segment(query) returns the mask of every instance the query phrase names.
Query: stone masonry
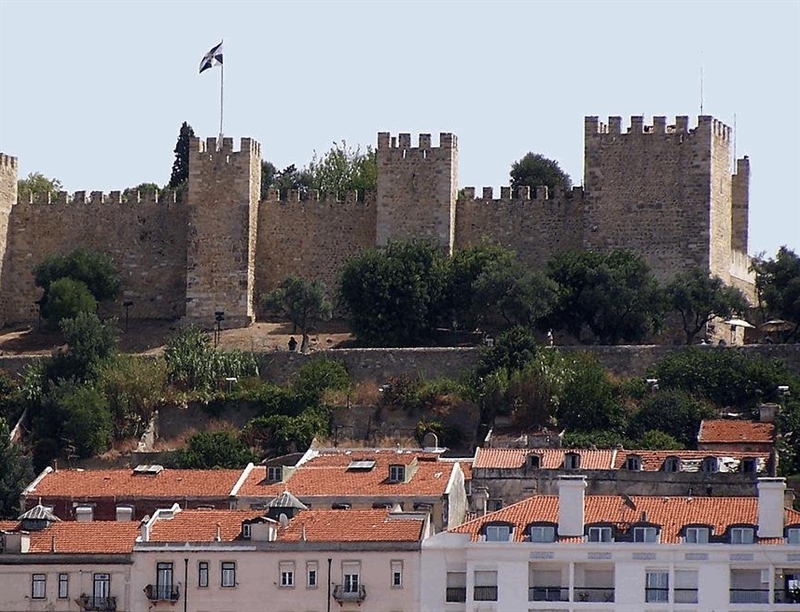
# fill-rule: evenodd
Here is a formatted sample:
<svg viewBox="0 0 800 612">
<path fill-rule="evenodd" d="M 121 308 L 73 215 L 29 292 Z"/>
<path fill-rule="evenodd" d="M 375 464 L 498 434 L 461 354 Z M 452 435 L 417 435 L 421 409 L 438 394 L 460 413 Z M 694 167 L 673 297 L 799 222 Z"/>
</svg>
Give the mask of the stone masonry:
<svg viewBox="0 0 800 612">
<path fill-rule="evenodd" d="M 260 144 L 246 137 L 236 152 L 231 138 L 191 142 L 188 198 L 180 203 L 173 193 L 153 194 L 82 192 L 33 202 L 29 194 L 17 194 L 17 159 L 0 153 L 0 325 L 36 321 L 36 303 L 41 291 L 33 286 L 32 269 L 45 255 L 68 252 L 80 244 L 108 253 L 114 259 L 122 279 L 123 294 L 110 311 L 122 315 L 122 300 L 131 300 L 130 318 L 182 319 L 212 328 L 216 311 L 225 311 L 224 327 L 247 326 L 258 314 L 258 299 L 289 274 L 322 279 L 333 294 L 339 271 L 346 260 L 366 248 L 385 245 L 391 240 L 422 236 L 449 252 L 487 241 L 515 250 L 522 263 L 541 268 L 552 255 L 565 250 L 631 248 L 645 258 L 661 280 L 696 264 L 753 295 L 753 278 L 748 269 L 749 158 L 737 159 L 733 175 L 731 129 L 709 116 L 700 116 L 695 128 L 681 115 L 669 126 L 665 117 L 654 117 L 651 126 L 635 115 L 624 130 L 620 116 L 601 123 L 596 116 L 585 118 L 585 157 L 583 186 L 568 192 L 524 188 L 513 194 L 503 186 L 497 199 L 492 188 L 463 188 L 459 196 L 457 137 L 443 132 L 436 147 L 428 134 L 420 134 L 415 147 L 409 134 L 378 133 L 378 177 L 377 194 L 288 194 L 283 198 L 274 190 L 260 203 Z"/>
</svg>

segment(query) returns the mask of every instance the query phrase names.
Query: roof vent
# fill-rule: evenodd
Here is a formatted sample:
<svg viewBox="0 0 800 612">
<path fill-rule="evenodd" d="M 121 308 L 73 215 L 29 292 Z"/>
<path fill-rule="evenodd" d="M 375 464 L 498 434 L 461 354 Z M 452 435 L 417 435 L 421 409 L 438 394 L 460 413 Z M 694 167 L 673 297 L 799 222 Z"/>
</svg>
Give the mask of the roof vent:
<svg viewBox="0 0 800 612">
<path fill-rule="evenodd" d="M 155 464 L 142 464 L 144 465 L 139 465 L 133 468 L 133 475 L 156 475 L 160 473 L 165 468 L 161 465 Z"/>
</svg>

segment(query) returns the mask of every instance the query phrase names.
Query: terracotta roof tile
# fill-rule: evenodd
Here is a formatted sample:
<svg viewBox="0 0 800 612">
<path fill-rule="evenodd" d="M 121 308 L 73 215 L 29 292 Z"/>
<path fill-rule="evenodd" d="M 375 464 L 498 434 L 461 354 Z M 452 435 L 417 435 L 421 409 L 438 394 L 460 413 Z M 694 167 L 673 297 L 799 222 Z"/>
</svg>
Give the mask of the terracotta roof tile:
<svg viewBox="0 0 800 612">
<path fill-rule="evenodd" d="M 328 542 L 411 542 L 420 541 L 423 531 L 424 523 L 422 519 L 407 517 L 394 517 L 386 510 L 311 510 L 301 512 L 292 520 L 286 528 L 280 530 L 278 538 L 283 541 L 301 541 L 305 537 L 305 541 Z"/>
<path fill-rule="evenodd" d="M 578 453 L 581 458 L 581 469 L 611 469 L 613 450 L 609 449 L 594 450 L 584 449 L 522 449 L 500 448 L 479 448 L 476 452 L 473 468 L 520 468 L 524 466 L 527 455 L 536 454 L 540 456 L 540 468 L 547 469 L 557 469 L 563 466 L 565 453 Z"/>
<path fill-rule="evenodd" d="M 722 535 L 731 524 L 757 524 L 757 497 L 676 497 L 630 496 L 636 510 L 631 509 L 620 496 L 585 496 L 585 524 L 598 523 L 610 523 L 626 530 L 631 523 L 640 521 L 643 513 L 647 513 L 647 522 L 661 525 L 661 543 L 680 543 L 680 529 L 689 524 L 703 524 L 712 526 L 713 535 Z M 508 522 L 514 526 L 513 540 L 519 542 L 525 539 L 525 527 L 536 521 L 558 523 L 559 496 L 535 496 L 463 524 L 449 531 L 470 534 L 472 541 L 478 541 L 482 526 L 490 522 Z M 787 509 L 787 525 L 800 520 L 800 512 Z"/>
<path fill-rule="evenodd" d="M 149 541 L 154 542 L 214 542 L 217 535 L 217 525 L 219 525 L 220 541 L 227 542 L 235 540 L 240 536 L 242 522 L 260 516 L 260 512 L 248 510 L 184 510 L 174 514 L 172 518 L 155 520 L 151 529 Z"/>
<path fill-rule="evenodd" d="M 774 441 L 774 423 L 764 423 L 751 421 L 730 419 L 708 419 L 702 421 L 698 437 L 698 443 L 716 443 L 755 442 L 770 443 Z"/>
<path fill-rule="evenodd" d="M 161 498 L 176 499 L 181 498 L 228 497 L 243 470 L 189 470 L 164 468 L 159 474 L 134 474 L 131 469 L 95 470 L 60 469 L 45 475 L 35 488 L 27 494 L 30 498 L 67 497 L 76 497 Z"/>
<path fill-rule="evenodd" d="M 438 461 L 438 455 L 422 451 L 401 451 L 382 449 L 355 449 L 351 451 L 325 451 L 301 464 L 285 482 L 277 483 L 266 482 L 266 467 L 258 466 L 253 469 L 237 493 L 241 497 L 274 497 L 287 490 L 299 498 L 342 496 L 362 496 L 366 497 L 385 496 L 393 497 L 422 496 L 440 496 L 444 493 L 455 465 L 451 462 Z M 411 466 L 416 459 L 416 468 L 408 482 L 389 482 L 389 465 Z M 375 461 L 372 469 L 347 469 L 352 461 Z"/>
<path fill-rule="evenodd" d="M 65 521 L 52 524 L 42 531 L 29 531 L 30 543 L 29 553 L 50 553 L 54 547 L 57 554 L 122 554 L 131 553 L 136 539 L 139 534 L 139 523 L 133 521 L 127 522 L 107 521 L 85 522 L 69 522 Z M 21 529 L 17 520 L 0 522 L 0 529 L 10 531 Z"/>
<path fill-rule="evenodd" d="M 724 453 L 708 451 L 658 451 L 636 450 L 621 450 L 617 452 L 614 464 L 614 469 L 623 469 L 626 464 L 626 459 L 631 456 L 637 456 L 641 458 L 641 471 L 663 471 L 665 460 L 669 457 L 677 457 L 681 459 L 683 471 L 699 471 L 704 458 L 711 456 L 718 457 L 722 460 L 719 471 L 735 471 L 739 469 L 739 463 L 746 458 L 756 459 L 758 472 L 766 472 L 766 466 L 770 458 L 770 452 L 731 452 L 725 451 Z"/>
</svg>

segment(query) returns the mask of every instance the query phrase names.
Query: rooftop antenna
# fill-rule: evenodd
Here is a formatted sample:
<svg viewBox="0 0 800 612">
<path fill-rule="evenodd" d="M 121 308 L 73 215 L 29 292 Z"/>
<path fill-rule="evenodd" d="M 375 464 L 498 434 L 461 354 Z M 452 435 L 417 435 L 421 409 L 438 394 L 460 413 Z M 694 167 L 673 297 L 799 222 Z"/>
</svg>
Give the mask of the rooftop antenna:
<svg viewBox="0 0 800 612">
<path fill-rule="evenodd" d="M 737 157 L 737 117 L 734 111 L 733 118 L 733 159 L 735 164 Z"/>
<path fill-rule="evenodd" d="M 702 49 L 701 51 L 701 55 L 700 78 L 700 115 L 702 116 L 704 113 L 704 70 L 702 58 Z"/>
</svg>

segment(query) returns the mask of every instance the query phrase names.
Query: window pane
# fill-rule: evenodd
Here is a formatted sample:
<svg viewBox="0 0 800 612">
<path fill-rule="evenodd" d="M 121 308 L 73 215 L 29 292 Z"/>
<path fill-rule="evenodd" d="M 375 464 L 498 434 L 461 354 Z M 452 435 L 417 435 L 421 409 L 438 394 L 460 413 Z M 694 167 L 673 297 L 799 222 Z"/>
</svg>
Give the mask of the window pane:
<svg viewBox="0 0 800 612">
<path fill-rule="evenodd" d="M 44 599 L 46 596 L 46 574 L 33 574 L 32 577 L 32 595 L 31 595 L 33 599 Z"/>
<path fill-rule="evenodd" d="M 59 574 L 58 593 L 58 598 L 68 598 L 68 594 L 69 578 L 68 574 L 62 573 Z"/>
<path fill-rule="evenodd" d="M 221 587 L 235 587 L 235 562 L 222 562 L 221 567 Z"/>
<path fill-rule="evenodd" d="M 486 539 L 488 541 L 508 541 L 510 534 L 510 527 L 506 525 L 490 525 L 485 527 Z"/>
<path fill-rule="evenodd" d="M 787 530 L 787 537 L 788 543 L 793 544 L 800 544 L 800 528 L 792 528 Z"/>
</svg>

